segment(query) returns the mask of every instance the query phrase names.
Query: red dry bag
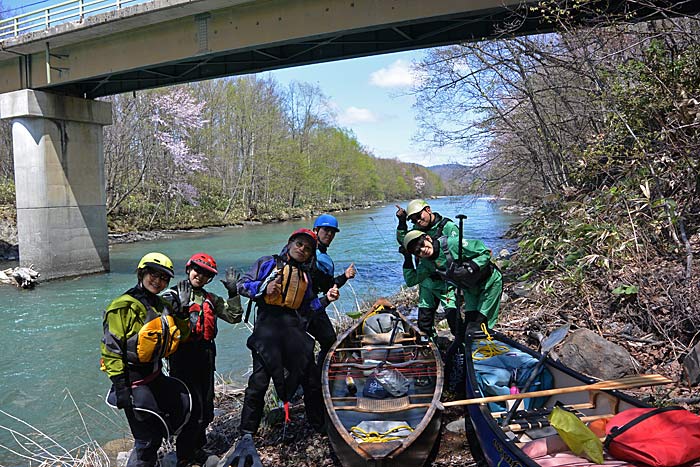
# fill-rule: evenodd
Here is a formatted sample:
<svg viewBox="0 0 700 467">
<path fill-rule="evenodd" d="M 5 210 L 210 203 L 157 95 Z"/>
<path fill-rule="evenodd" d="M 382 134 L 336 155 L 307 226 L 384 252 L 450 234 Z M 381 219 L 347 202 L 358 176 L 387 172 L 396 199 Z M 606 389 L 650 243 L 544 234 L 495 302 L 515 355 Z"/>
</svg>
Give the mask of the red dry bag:
<svg viewBox="0 0 700 467">
<path fill-rule="evenodd" d="M 635 463 L 642 463 L 654 467 L 674 467 L 700 459 L 700 417 L 680 407 L 671 406 L 660 408 L 637 408 L 625 410 L 610 419 L 606 425 L 606 437 L 604 446 L 610 455 L 617 459 Z"/>
</svg>

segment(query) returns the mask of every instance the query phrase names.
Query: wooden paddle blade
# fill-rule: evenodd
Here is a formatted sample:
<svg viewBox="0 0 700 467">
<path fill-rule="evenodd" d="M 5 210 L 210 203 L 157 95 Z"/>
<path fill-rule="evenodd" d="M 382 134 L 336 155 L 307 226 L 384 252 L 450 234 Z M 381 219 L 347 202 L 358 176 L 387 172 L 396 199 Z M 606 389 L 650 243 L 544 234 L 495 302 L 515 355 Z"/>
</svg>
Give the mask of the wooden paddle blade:
<svg viewBox="0 0 700 467">
<path fill-rule="evenodd" d="M 673 381 L 661 375 L 655 374 L 648 375 L 639 375 L 624 377 L 619 379 L 602 381 L 586 385 L 575 386 L 528 392 L 468 399 L 448 402 L 443 403 L 447 407 L 468 405 L 519 399 L 548 396 L 584 391 L 599 390 L 611 390 L 626 389 L 649 386 L 668 384 L 672 383 Z"/>
</svg>

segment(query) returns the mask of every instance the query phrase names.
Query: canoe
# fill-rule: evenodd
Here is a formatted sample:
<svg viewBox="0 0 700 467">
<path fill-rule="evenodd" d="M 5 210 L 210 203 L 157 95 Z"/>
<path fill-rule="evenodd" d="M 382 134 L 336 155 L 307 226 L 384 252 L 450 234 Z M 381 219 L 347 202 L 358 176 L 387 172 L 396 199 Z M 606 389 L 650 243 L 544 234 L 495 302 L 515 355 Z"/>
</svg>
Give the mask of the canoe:
<svg viewBox="0 0 700 467">
<path fill-rule="evenodd" d="M 465 372 L 467 376 L 466 387 L 467 398 L 473 400 L 467 405 L 452 401 L 445 406 L 464 405 L 467 423 L 471 420 L 485 460 L 492 467 L 515 466 L 538 467 L 554 467 L 574 465 L 578 467 L 597 465 L 568 451 L 558 438 L 554 429 L 550 426 L 546 416 L 556 404 L 561 404 L 578 415 L 583 422 L 603 421 L 626 409 L 647 406 L 639 400 L 611 388 L 623 389 L 669 383 L 668 379 L 658 375 L 633 376 L 605 382 L 595 380 L 577 372 L 496 332 L 491 332 L 492 342 L 467 336 L 465 345 L 473 351 L 467 353 Z M 500 383 L 493 384 L 501 371 L 512 372 L 509 366 L 518 366 L 525 372 L 533 370 L 541 358 L 543 362 L 544 376 L 528 392 L 542 397 L 524 398 L 511 419 L 506 421 L 509 403 L 501 399 L 509 399 L 509 383 L 522 384 L 524 374 L 514 377 L 503 386 L 504 377 L 500 376 Z M 611 458 L 606 452 L 605 465 L 621 466 L 630 464 Z M 495 349 L 498 355 L 484 358 L 485 354 Z"/>
<path fill-rule="evenodd" d="M 440 402 L 443 385 L 443 365 L 437 347 L 432 343 L 420 343 L 419 330 L 399 312 L 379 306 L 380 312 L 369 311 L 357 320 L 356 324 L 341 335 L 328 353 L 322 369 L 323 398 L 328 418 L 328 437 L 335 453 L 343 466 L 416 467 L 423 466 L 432 453 L 436 452 L 443 408 Z M 382 391 L 390 393 L 381 399 Z"/>
</svg>

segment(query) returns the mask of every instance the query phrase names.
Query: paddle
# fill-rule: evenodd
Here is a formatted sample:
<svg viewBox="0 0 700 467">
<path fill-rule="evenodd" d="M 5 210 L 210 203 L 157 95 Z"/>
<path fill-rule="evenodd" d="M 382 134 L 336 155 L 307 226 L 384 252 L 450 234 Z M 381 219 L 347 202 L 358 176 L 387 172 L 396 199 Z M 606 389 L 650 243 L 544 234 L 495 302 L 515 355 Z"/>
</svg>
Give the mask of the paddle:
<svg viewBox="0 0 700 467">
<path fill-rule="evenodd" d="M 601 390 L 614 390 L 634 388 L 638 387 L 660 385 L 672 383 L 673 381 L 661 375 L 655 374 L 649 375 L 638 375 L 625 377 L 614 380 L 607 380 L 585 385 L 575 386 L 528 392 L 522 392 L 518 394 L 509 394 L 476 398 L 446 402 L 442 403 L 445 407 L 469 405 L 510 400 L 518 400 L 528 398 L 548 396 L 586 391 Z"/>
<path fill-rule="evenodd" d="M 457 286 L 455 289 L 456 300 L 455 335 L 452 343 L 446 353 L 445 360 L 446 364 L 445 373 L 448 379 L 448 386 L 449 390 L 463 397 L 465 393 L 466 377 L 465 367 L 466 361 L 462 312 L 463 298 L 461 289 Z M 459 214 L 455 217 L 459 219 L 458 254 L 458 265 L 462 260 L 463 223 L 467 216 L 463 214 Z M 433 248 L 440 248 L 437 238 L 433 242 Z"/>
<path fill-rule="evenodd" d="M 548 336 L 541 341 L 541 355 L 536 365 L 531 372 L 521 392 L 528 392 L 534 381 L 539 375 L 544 364 L 544 362 L 550 351 L 566 337 L 570 328 L 569 323 L 556 329 Z M 516 399 L 515 402 L 502 422 L 502 426 L 508 425 L 508 424 L 519 407 L 521 399 Z"/>
</svg>

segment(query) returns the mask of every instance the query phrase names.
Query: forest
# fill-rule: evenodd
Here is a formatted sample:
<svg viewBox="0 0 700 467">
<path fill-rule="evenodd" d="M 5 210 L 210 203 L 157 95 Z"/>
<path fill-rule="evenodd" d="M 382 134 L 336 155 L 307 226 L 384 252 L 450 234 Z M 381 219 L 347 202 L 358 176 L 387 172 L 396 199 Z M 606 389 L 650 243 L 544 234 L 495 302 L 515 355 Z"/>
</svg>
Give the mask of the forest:
<svg viewBox="0 0 700 467">
<path fill-rule="evenodd" d="M 361 144 L 351 132 L 337 125 L 327 98 L 317 86 L 294 82 L 284 89 L 272 78 L 244 76 L 108 97 L 113 107 L 113 124 L 104 129 L 104 152 L 108 223 L 111 232 L 182 228 L 235 224 L 245 220 L 264 221 L 297 217 L 316 211 L 332 211 L 390 200 L 444 194 L 447 190 L 439 176 L 422 166 L 376 157 Z M 3 121 L 0 130 L 0 204 L 8 217 L 14 216 L 14 190 L 10 124 Z"/>
</svg>

